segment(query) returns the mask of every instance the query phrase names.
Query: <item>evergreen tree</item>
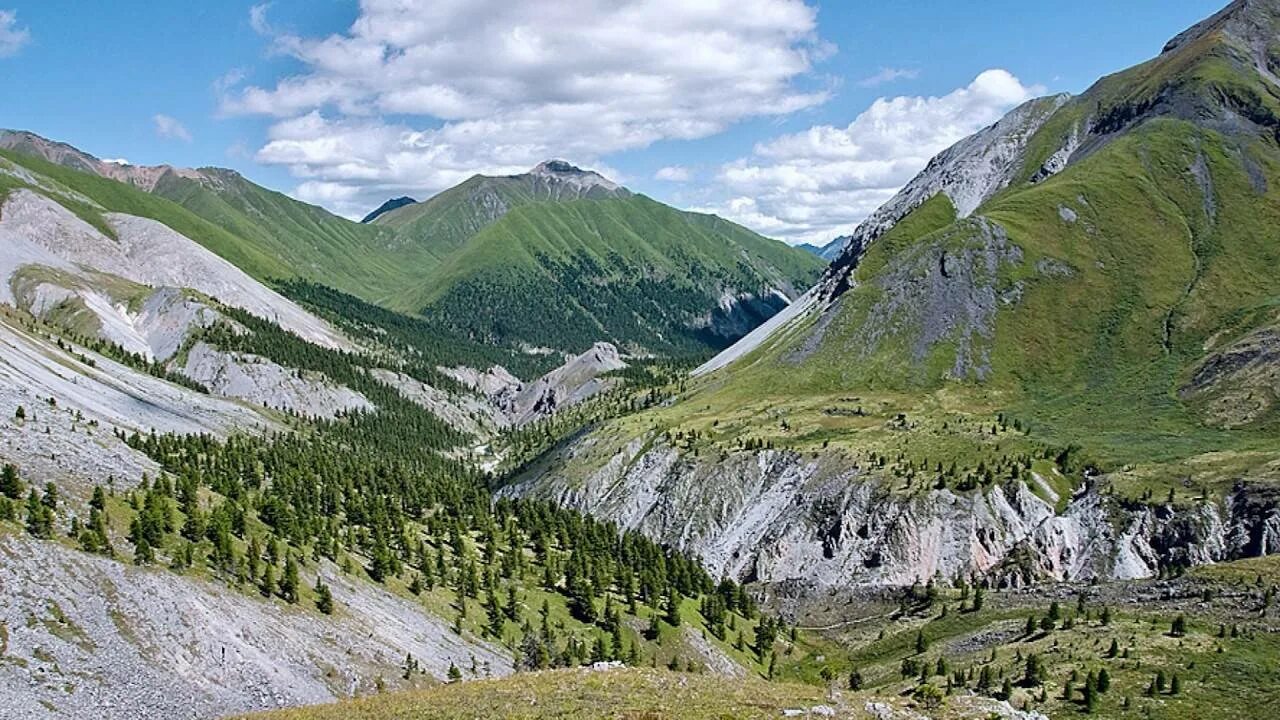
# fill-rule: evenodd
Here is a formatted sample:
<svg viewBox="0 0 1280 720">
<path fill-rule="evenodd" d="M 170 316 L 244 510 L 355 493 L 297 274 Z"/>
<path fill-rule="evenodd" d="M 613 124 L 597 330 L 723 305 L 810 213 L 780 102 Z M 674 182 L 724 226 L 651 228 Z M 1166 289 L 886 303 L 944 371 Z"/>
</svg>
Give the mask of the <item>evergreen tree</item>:
<svg viewBox="0 0 1280 720">
<path fill-rule="evenodd" d="M 328 585 L 323 583 L 317 574 L 314 590 L 316 597 L 316 606 L 319 611 L 324 614 L 329 615 L 333 613 L 334 605 L 331 591 Z"/>
<path fill-rule="evenodd" d="M 279 582 L 279 593 L 282 598 L 290 603 L 294 603 L 298 602 L 298 589 L 299 585 L 298 572 L 298 566 L 292 555 L 286 556 L 285 566 Z"/>
<path fill-rule="evenodd" d="M 17 466 L 7 462 L 0 471 L 0 494 L 12 500 L 18 500 L 22 498 L 24 488 L 24 484 L 20 477 Z"/>
<path fill-rule="evenodd" d="M 667 594 L 664 602 L 665 610 L 664 621 L 668 624 L 676 627 L 680 626 L 681 622 L 680 606 L 681 600 L 680 593 L 673 587 L 668 587 Z"/>
<path fill-rule="evenodd" d="M 928 641 L 922 630 L 918 630 L 914 645 L 916 654 L 922 654 L 928 650 Z"/>
<path fill-rule="evenodd" d="M 848 686 L 849 690 L 854 691 L 858 691 L 862 689 L 864 682 L 863 677 L 859 670 L 855 668 L 850 672 Z"/>
</svg>

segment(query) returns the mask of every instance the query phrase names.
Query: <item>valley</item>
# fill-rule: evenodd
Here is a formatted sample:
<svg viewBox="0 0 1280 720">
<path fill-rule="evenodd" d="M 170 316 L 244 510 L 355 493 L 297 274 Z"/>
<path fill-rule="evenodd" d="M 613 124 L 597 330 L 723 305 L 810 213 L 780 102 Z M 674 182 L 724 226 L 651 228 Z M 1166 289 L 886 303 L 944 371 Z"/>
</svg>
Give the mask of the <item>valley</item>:
<svg viewBox="0 0 1280 720">
<path fill-rule="evenodd" d="M 1000 119 L 946 147 L 837 237 L 804 246 L 784 244 L 706 210 L 680 210 L 594 171 L 554 158 L 517 173 L 473 173 L 433 194 L 395 192 L 357 223 L 221 168 L 129 165 L 23 129 L 0 132 L 0 718 L 616 718 L 827 717 L 888 719 L 1255 718 L 1278 693 L 1280 555 L 1280 1 L 1236 0 L 1139 63 L 1082 90 L 1005 103 Z"/>
</svg>

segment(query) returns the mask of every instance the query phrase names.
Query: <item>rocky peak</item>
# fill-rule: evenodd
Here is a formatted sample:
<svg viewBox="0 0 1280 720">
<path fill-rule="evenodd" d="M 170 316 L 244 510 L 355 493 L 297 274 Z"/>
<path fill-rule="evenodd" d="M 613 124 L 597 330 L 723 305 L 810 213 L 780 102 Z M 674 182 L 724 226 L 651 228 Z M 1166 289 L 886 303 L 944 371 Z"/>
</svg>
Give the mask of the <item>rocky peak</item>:
<svg viewBox="0 0 1280 720">
<path fill-rule="evenodd" d="M 1169 41 L 1161 51 L 1164 55 L 1189 46 L 1201 39 L 1214 33 L 1221 33 L 1240 44 L 1250 47 L 1265 47 L 1275 41 L 1280 27 L 1280 0 L 1234 0 L 1220 12 L 1198 23 Z"/>
<path fill-rule="evenodd" d="M 527 174 L 536 178 L 570 185 L 584 190 L 592 188 L 599 188 L 612 192 L 620 190 L 621 186 L 593 171 L 582 169 L 562 160 L 553 159 L 542 162 L 535 167 Z"/>
</svg>

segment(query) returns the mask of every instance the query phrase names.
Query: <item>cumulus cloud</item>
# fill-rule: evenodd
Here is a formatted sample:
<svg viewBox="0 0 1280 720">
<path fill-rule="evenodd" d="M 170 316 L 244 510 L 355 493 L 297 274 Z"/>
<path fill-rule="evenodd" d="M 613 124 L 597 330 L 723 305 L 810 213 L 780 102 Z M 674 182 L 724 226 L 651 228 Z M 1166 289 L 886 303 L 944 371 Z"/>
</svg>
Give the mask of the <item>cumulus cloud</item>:
<svg viewBox="0 0 1280 720">
<path fill-rule="evenodd" d="M 181 122 L 170 116 L 163 114 L 156 114 L 153 119 L 156 134 L 161 138 L 170 139 L 175 139 L 187 142 L 192 142 L 192 137 L 188 130 Z"/>
<path fill-rule="evenodd" d="M 570 0 L 554 3 L 513 3 L 506 0 L 363 0 L 358 17 L 346 32 L 318 38 L 275 33 L 262 4 L 254 7 L 250 19 L 254 29 L 270 35 L 274 51 L 294 58 L 303 70 L 266 86 L 222 86 L 222 112 L 276 117 L 269 141 L 256 155 L 261 162 L 286 166 L 307 185 L 297 190 L 316 198 L 340 185 L 358 188 L 367 202 L 380 202 L 386 192 L 429 194 L 469 173 L 523 170 L 546 158 L 566 156 L 593 164 L 605 155 L 669 139 L 695 139 L 712 135 L 745 118 L 784 115 L 825 102 L 829 92 L 811 79 L 812 64 L 832 50 L 816 34 L 816 10 L 801 0 L 626 0 Z"/>
<path fill-rule="evenodd" d="M 122 166 L 128 166 L 132 164 L 126 159 L 124 158 L 103 158 L 101 162 Z"/>
<path fill-rule="evenodd" d="M 887 67 L 880 69 L 878 72 L 859 81 L 858 85 L 866 88 L 875 87 L 901 79 L 916 79 L 919 75 L 919 71 L 914 69 L 891 68 Z"/>
<path fill-rule="evenodd" d="M 0 58 L 10 57 L 17 54 L 20 50 L 30 42 L 30 33 L 28 29 L 17 25 L 17 13 L 13 10 L 0 10 Z"/>
<path fill-rule="evenodd" d="M 809 242 L 820 245 L 850 231 L 924 167 L 930 158 L 956 142 L 999 119 L 1012 108 L 1044 92 L 1042 87 L 1026 85 L 1006 70 L 992 69 L 979 74 L 970 84 L 940 97 L 896 97 L 879 99 L 845 127 L 822 125 L 757 144 L 751 156 L 723 165 L 717 177 L 725 197 L 732 198 L 709 208 L 756 230 L 794 243 Z"/>
<path fill-rule="evenodd" d="M 686 182 L 690 180 L 692 176 L 690 171 L 686 167 L 678 166 L 669 166 L 661 168 L 655 173 L 654 178 L 661 181 L 676 182 Z"/>
</svg>

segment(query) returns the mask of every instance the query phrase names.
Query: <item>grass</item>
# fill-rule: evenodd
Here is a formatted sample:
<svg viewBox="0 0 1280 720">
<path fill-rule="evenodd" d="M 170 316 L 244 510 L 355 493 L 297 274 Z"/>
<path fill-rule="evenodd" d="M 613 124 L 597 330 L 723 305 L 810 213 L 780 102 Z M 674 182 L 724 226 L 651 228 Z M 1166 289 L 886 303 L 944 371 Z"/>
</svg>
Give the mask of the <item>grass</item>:
<svg viewBox="0 0 1280 720">
<path fill-rule="evenodd" d="M 778 718 L 784 709 L 807 708 L 825 702 L 822 690 L 812 686 L 747 679 L 733 680 L 715 676 L 640 669 L 595 672 L 583 669 L 521 674 L 505 679 L 470 681 L 423 690 L 347 701 L 329 705 L 287 710 L 245 717 L 263 720 L 379 720 L 393 718 L 457 718 L 564 719 L 628 718 L 635 720 L 737 718 Z"/>
</svg>

